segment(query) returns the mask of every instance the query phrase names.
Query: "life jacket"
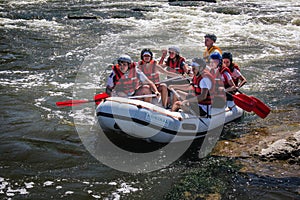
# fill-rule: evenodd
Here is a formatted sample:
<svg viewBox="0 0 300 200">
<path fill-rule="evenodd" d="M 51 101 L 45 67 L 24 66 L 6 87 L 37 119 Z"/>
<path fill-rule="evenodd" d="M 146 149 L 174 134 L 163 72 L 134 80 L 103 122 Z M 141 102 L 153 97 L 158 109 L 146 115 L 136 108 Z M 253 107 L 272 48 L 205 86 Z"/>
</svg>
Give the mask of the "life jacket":
<svg viewBox="0 0 300 200">
<path fill-rule="evenodd" d="M 138 64 L 140 69 L 147 77 L 148 78 L 153 82 L 155 82 L 153 83 L 159 82 L 159 74 L 155 71 L 155 67 L 157 62 L 154 60 L 152 60 L 150 61 L 148 66 L 146 68 L 147 63 L 141 60 Z"/>
<path fill-rule="evenodd" d="M 224 85 L 225 89 L 226 88 L 230 87 L 228 78 L 227 77 L 224 73 L 225 71 L 229 73 L 231 76 L 231 72 L 230 69 L 226 67 L 221 67 L 223 68 L 219 69 L 220 74 L 223 76 L 224 80 L 223 84 L 224 82 Z"/>
<path fill-rule="evenodd" d="M 213 95 L 210 91 L 213 91 L 214 89 L 214 81 L 213 77 L 208 71 L 204 70 L 203 70 L 202 74 L 198 76 L 193 76 L 193 78 L 191 84 L 193 86 L 195 94 L 198 95 L 202 94 L 201 93 L 201 88 L 199 86 L 200 82 L 204 77 L 208 77 L 211 81 L 212 82 L 212 86 L 211 90 L 208 92 L 206 100 L 198 101 L 199 104 L 207 105 L 211 105 L 212 103 L 212 95 Z"/>
<path fill-rule="evenodd" d="M 213 92 L 213 97 L 214 105 L 212 106 L 216 107 L 221 108 L 225 106 L 226 102 L 226 96 L 224 84 L 223 80 L 221 78 L 222 75 L 218 69 L 215 73 L 215 70 L 213 69 L 210 71 L 213 77 L 215 85 Z"/>
<path fill-rule="evenodd" d="M 121 72 L 120 67 L 118 64 L 114 65 L 112 68 L 116 75 L 113 80 L 114 84 L 114 89 L 118 92 L 123 92 L 126 94 L 133 94 L 136 89 L 138 88 L 139 84 L 139 80 L 137 76 L 135 65 L 136 64 L 132 63 L 130 68 L 129 68 L 127 73 L 123 74 L 125 73 Z"/>
<path fill-rule="evenodd" d="M 224 73 L 226 70 L 231 76 L 231 72 L 230 69 L 226 67 L 222 67 L 222 68 L 223 69 L 219 70 L 221 75 L 222 75 L 224 79 L 224 83 L 223 81 L 225 89 L 230 87 L 228 78 L 227 77 Z M 233 99 L 232 94 L 233 95 L 234 93 L 233 92 L 229 92 L 230 94 L 226 93 L 226 98 L 228 101 L 232 101 Z M 230 95 L 231 93 L 232 95 Z"/>
<path fill-rule="evenodd" d="M 234 71 L 235 68 L 237 70 L 240 71 L 240 69 L 238 65 L 234 63 L 232 63 L 232 67 L 229 68 L 231 73 Z M 239 80 L 238 78 L 237 78 L 232 77 L 233 81 L 237 87 Z"/>
<path fill-rule="evenodd" d="M 177 59 L 174 63 L 173 60 L 169 59 L 171 58 L 169 56 L 166 62 L 167 68 L 167 70 L 171 72 L 180 74 L 184 74 L 184 70 L 182 65 L 181 67 L 182 62 L 185 62 L 185 58 L 184 58 L 180 56 L 179 55 L 179 59 Z"/>
<path fill-rule="evenodd" d="M 206 62 L 209 63 L 209 58 L 212 53 L 216 51 L 217 51 L 221 54 L 219 55 L 222 55 L 222 51 L 218 46 L 214 46 L 214 45 L 209 49 L 205 48 L 207 49 L 203 52 L 203 57 Z"/>
</svg>

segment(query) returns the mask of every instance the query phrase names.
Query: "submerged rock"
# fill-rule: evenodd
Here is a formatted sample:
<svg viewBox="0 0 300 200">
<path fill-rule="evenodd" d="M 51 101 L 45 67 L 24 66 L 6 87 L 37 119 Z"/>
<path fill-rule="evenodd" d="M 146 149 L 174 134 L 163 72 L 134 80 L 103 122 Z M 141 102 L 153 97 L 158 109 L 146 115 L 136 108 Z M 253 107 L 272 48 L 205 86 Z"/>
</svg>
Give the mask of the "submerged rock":
<svg viewBox="0 0 300 200">
<path fill-rule="evenodd" d="M 300 130 L 289 137 L 285 139 L 280 139 L 276 141 L 264 149 L 262 149 L 259 155 L 262 159 L 273 160 L 279 159 L 280 160 L 287 160 L 291 163 L 300 163 Z"/>
</svg>

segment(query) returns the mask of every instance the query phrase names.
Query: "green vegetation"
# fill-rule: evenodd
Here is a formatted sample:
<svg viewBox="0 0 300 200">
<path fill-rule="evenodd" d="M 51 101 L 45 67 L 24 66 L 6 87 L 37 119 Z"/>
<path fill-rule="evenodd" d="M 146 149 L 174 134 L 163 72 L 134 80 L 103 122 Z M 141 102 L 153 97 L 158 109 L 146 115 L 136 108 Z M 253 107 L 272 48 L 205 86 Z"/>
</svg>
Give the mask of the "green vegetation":
<svg viewBox="0 0 300 200">
<path fill-rule="evenodd" d="M 184 172 L 179 180 L 168 193 L 165 197 L 165 199 L 172 200 L 209 199 L 221 199 L 221 195 L 226 193 L 226 191 L 232 187 L 232 184 L 240 167 L 233 160 L 229 158 L 209 157 L 202 160 L 189 166 L 187 170 Z"/>
</svg>

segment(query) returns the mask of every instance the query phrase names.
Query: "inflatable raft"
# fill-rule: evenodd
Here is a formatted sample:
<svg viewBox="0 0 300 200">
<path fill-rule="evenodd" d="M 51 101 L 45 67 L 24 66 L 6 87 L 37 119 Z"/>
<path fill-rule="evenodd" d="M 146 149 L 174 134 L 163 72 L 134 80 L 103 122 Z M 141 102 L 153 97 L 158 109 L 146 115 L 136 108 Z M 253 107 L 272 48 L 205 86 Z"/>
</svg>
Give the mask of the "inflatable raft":
<svg viewBox="0 0 300 200">
<path fill-rule="evenodd" d="M 243 113 L 242 109 L 235 105 L 230 108 L 213 108 L 211 112 L 212 113 L 211 118 L 195 116 L 195 115 L 183 112 L 172 112 L 159 106 L 139 100 L 119 97 L 108 97 L 98 105 L 96 109 L 96 117 L 101 127 L 106 133 L 117 132 L 132 137 L 144 140 L 162 143 L 178 142 L 197 139 L 198 138 L 203 137 L 210 131 L 212 131 L 230 122 L 242 117 Z"/>
</svg>

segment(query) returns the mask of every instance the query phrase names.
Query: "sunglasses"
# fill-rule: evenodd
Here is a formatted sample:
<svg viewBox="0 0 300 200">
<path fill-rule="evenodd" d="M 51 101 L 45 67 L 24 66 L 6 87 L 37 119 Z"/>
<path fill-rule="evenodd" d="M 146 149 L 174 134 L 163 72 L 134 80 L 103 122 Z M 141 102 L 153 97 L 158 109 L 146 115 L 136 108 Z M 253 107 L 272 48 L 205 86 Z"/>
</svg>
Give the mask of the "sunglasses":
<svg viewBox="0 0 300 200">
<path fill-rule="evenodd" d="M 170 54 L 175 54 L 177 52 L 172 51 L 167 52 Z"/>
</svg>

